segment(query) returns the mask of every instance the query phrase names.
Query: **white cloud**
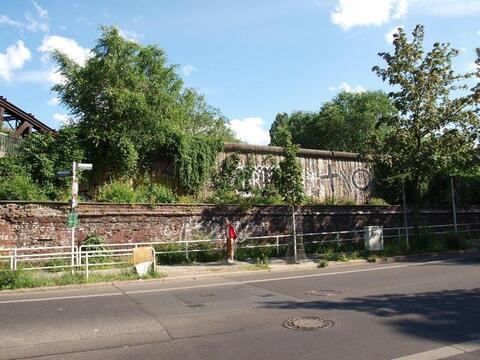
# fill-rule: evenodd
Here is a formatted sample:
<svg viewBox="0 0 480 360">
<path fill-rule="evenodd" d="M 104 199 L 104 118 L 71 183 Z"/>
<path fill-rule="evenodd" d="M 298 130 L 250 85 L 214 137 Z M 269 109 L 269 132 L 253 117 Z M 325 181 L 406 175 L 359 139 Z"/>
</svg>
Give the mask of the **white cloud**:
<svg viewBox="0 0 480 360">
<path fill-rule="evenodd" d="M 386 43 L 392 44 L 394 39 L 394 34 L 396 34 L 398 30 L 399 26 L 395 26 L 397 27 L 392 28 L 389 32 L 385 34 L 385 40 L 388 42 Z"/>
<path fill-rule="evenodd" d="M 49 32 L 48 19 L 48 11 L 44 9 L 33 0 L 33 4 L 36 10 L 37 14 L 37 18 L 34 17 L 28 12 L 24 14 L 25 21 L 20 21 L 12 19 L 5 15 L 0 14 L 0 24 L 16 27 L 22 30 L 27 30 L 33 32 Z"/>
<path fill-rule="evenodd" d="M 269 132 L 263 128 L 264 121 L 259 117 L 249 117 L 241 120 L 239 119 L 231 119 L 228 125 L 234 132 L 237 137 L 242 140 L 250 144 L 267 145 L 270 141 Z"/>
<path fill-rule="evenodd" d="M 479 67 L 480 66 L 475 63 L 476 62 L 471 62 L 466 65 L 466 71 L 472 72 L 477 71 L 477 70 Z"/>
<path fill-rule="evenodd" d="M 0 24 L 2 24 L 16 27 L 21 28 L 25 25 L 24 24 L 18 21 L 12 19 L 5 15 L 0 15 Z"/>
<path fill-rule="evenodd" d="M 72 119 L 66 114 L 55 113 L 53 116 L 53 119 L 60 122 L 60 123 L 64 124 L 68 124 L 72 122 Z"/>
<path fill-rule="evenodd" d="M 125 39 L 126 40 L 134 42 L 138 42 L 143 36 L 132 30 L 124 29 L 117 26 L 117 27 L 119 31 L 119 35 Z"/>
<path fill-rule="evenodd" d="M 42 59 L 44 62 L 48 61 L 51 52 L 55 50 L 59 50 L 70 58 L 78 64 L 83 66 L 90 55 L 90 49 L 81 47 L 75 40 L 70 38 L 54 35 L 52 36 L 48 35 L 43 38 L 42 44 L 37 50 L 43 53 Z"/>
<path fill-rule="evenodd" d="M 49 100 L 48 100 L 47 104 L 51 106 L 54 106 L 59 105 L 60 101 L 58 97 L 54 97 Z"/>
<path fill-rule="evenodd" d="M 366 91 L 367 90 L 363 87 L 358 85 L 355 87 L 353 87 L 346 82 L 344 81 L 337 87 L 333 86 L 329 87 L 329 90 L 332 91 L 342 91 L 350 93 L 361 93 Z"/>
<path fill-rule="evenodd" d="M 31 60 L 31 53 L 29 49 L 24 45 L 23 41 L 19 40 L 14 44 L 13 44 L 7 48 L 5 53 L 0 53 L 0 77 L 7 81 L 11 80 L 14 71 L 22 68 L 27 61 Z"/>
<path fill-rule="evenodd" d="M 182 67 L 182 71 L 185 76 L 189 76 L 194 72 L 196 71 L 196 68 L 192 65 L 189 64 Z"/>
<path fill-rule="evenodd" d="M 37 11 L 38 15 L 42 18 L 47 18 L 48 16 L 48 11 L 44 9 L 38 4 L 34 1 L 33 0 L 33 4 Z"/>
<path fill-rule="evenodd" d="M 27 83 L 38 83 L 51 85 L 52 84 L 60 84 L 65 82 L 65 78 L 54 69 L 49 69 L 47 70 L 41 70 L 25 71 L 19 72 L 15 75 L 14 80 L 18 82 Z"/>
<path fill-rule="evenodd" d="M 379 26 L 386 23 L 392 19 L 399 18 L 405 15 L 407 11 L 407 0 L 339 0 L 338 4 L 335 9 L 331 14 L 330 18 L 333 23 L 340 26 L 344 30 L 348 30 L 353 27 L 358 26 L 367 26 L 372 25 Z"/>
</svg>

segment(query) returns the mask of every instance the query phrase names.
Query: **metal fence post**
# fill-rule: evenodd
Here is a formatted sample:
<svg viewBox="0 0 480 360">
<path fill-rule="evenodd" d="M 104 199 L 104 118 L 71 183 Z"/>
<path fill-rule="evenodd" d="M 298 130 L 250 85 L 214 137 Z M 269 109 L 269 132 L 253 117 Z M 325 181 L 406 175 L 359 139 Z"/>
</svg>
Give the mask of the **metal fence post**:
<svg viewBox="0 0 480 360">
<path fill-rule="evenodd" d="M 456 234 L 458 230 L 457 227 L 457 216 L 456 211 L 455 194 L 454 187 L 453 176 L 450 176 L 451 193 L 452 207 L 453 212 L 454 230 Z"/>
<path fill-rule="evenodd" d="M 10 270 L 13 270 L 14 268 L 14 263 L 13 265 L 14 257 L 12 256 L 10 256 Z"/>
<path fill-rule="evenodd" d="M 336 232 L 335 236 L 337 251 L 339 247 L 339 234 L 340 233 Z"/>
<path fill-rule="evenodd" d="M 188 245 L 188 241 L 185 241 L 185 254 L 187 262 L 189 260 Z"/>
<path fill-rule="evenodd" d="M 14 265 L 13 269 L 16 270 L 17 270 L 17 248 L 15 248 L 14 251 L 14 260 L 13 265 Z"/>
<path fill-rule="evenodd" d="M 276 238 L 276 253 L 278 257 L 279 255 L 279 238 L 278 236 L 274 237 Z"/>
<path fill-rule="evenodd" d="M 407 249 L 409 249 L 409 235 L 407 217 L 406 203 L 405 188 L 405 181 L 403 181 L 402 184 L 402 196 L 403 204 L 404 222 L 405 229 L 406 243 Z"/>
</svg>

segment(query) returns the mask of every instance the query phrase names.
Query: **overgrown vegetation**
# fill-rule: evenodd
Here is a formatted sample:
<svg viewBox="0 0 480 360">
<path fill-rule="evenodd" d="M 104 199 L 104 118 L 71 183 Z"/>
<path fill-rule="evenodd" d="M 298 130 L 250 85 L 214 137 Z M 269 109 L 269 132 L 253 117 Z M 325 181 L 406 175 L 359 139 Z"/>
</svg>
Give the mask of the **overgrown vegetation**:
<svg viewBox="0 0 480 360">
<path fill-rule="evenodd" d="M 91 272 L 88 281 L 83 273 L 79 273 L 73 274 L 69 273 L 65 273 L 60 276 L 40 276 L 37 274 L 31 272 L 19 270 L 0 270 L 0 290 L 4 290 L 41 287 L 56 286 L 72 284 L 78 284 L 102 282 L 122 281 L 127 280 L 135 280 L 153 278 L 160 278 L 165 276 L 165 274 L 159 273 L 150 273 L 143 277 L 140 276 L 132 270 L 124 270 L 120 273 L 112 274 L 103 274 Z"/>
</svg>

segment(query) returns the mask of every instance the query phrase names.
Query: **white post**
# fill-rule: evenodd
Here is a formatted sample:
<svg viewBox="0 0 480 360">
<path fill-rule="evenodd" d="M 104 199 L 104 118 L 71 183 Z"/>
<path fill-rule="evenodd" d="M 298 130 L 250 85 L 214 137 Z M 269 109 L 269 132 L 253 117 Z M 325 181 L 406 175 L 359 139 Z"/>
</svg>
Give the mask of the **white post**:
<svg viewBox="0 0 480 360">
<path fill-rule="evenodd" d="M 457 232 L 457 224 L 456 207 L 455 200 L 454 185 L 453 178 L 451 175 L 450 178 L 451 191 L 452 207 L 453 212 L 454 230 L 456 234 Z"/>
<path fill-rule="evenodd" d="M 297 262 L 297 246 L 296 231 L 295 212 L 295 207 L 293 204 L 292 209 L 292 221 L 293 227 L 294 253 L 294 260 L 296 264 Z"/>
<path fill-rule="evenodd" d="M 89 253 L 87 250 L 86 255 L 86 279 L 88 282 L 89 276 Z"/>
<path fill-rule="evenodd" d="M 279 255 L 279 238 L 278 236 L 274 237 L 276 238 L 276 251 L 278 257 Z"/>
<path fill-rule="evenodd" d="M 78 181 L 76 172 L 77 168 L 75 160 L 72 165 L 72 187 L 71 208 L 71 212 L 73 212 L 76 206 L 76 202 L 78 201 Z M 75 229 L 74 225 L 71 229 L 71 273 L 74 274 L 75 258 L 74 250 L 75 242 Z"/>
<path fill-rule="evenodd" d="M 14 270 L 17 270 L 17 248 L 15 248 L 14 251 L 14 261 L 13 266 L 14 264 Z"/>
</svg>

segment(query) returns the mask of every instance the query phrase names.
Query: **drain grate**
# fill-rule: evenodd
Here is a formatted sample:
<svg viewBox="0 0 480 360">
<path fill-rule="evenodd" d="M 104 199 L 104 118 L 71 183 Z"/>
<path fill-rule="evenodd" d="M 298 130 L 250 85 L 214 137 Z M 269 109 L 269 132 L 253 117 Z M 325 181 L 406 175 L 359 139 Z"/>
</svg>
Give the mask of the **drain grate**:
<svg viewBox="0 0 480 360">
<path fill-rule="evenodd" d="M 203 304 L 191 304 L 189 305 L 188 306 L 188 307 L 193 308 L 205 307 L 204 306 Z"/>
<path fill-rule="evenodd" d="M 306 295 L 319 296 L 332 296 L 339 295 L 341 292 L 338 290 L 314 290 L 307 292 Z"/>
<path fill-rule="evenodd" d="M 329 328 L 334 326 L 335 324 L 333 321 L 314 316 L 308 317 L 299 317 L 291 318 L 287 320 L 282 324 L 285 328 L 293 330 L 309 331 L 313 331 L 318 330 Z"/>
</svg>

